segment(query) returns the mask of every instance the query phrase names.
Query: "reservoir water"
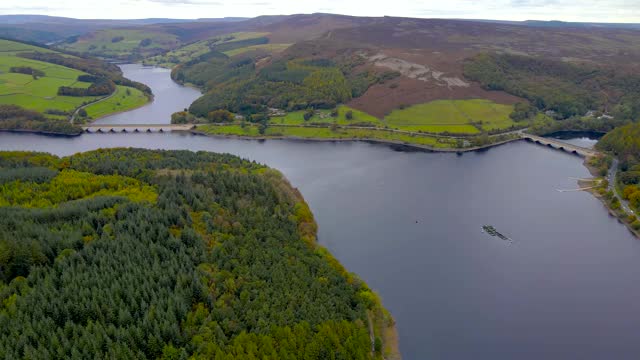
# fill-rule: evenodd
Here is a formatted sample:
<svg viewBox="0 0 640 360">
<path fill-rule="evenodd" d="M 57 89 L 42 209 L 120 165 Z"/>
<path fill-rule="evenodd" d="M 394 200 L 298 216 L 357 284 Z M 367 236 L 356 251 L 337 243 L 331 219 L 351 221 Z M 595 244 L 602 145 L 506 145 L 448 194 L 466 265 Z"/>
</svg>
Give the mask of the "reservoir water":
<svg viewBox="0 0 640 360">
<path fill-rule="evenodd" d="M 146 105 L 128 112 L 121 113 L 101 118 L 95 121 L 96 124 L 168 124 L 171 120 L 171 114 L 189 107 L 190 104 L 201 95 L 200 91 L 193 88 L 183 86 L 176 83 L 171 80 L 170 75 L 171 70 L 157 67 L 150 67 L 137 64 L 126 64 L 120 66 L 125 76 L 130 79 L 136 81 L 146 84 L 151 88 L 154 95 L 153 101 Z"/>
<path fill-rule="evenodd" d="M 636 359 L 640 354 L 640 341 L 636 326 L 640 321 L 640 288 L 637 277 L 640 272 L 640 244 L 590 193 L 555 191 L 578 187 L 572 178 L 589 176 L 579 157 L 529 143 L 519 142 L 460 156 L 453 154 L 393 151 L 390 147 L 365 143 L 322 143 L 278 140 L 258 141 L 213 138 L 179 133 L 87 134 L 72 138 L 0 133 L 0 150 L 37 150 L 63 155 L 104 147 L 133 147 L 200 150 L 231 153 L 278 168 L 303 193 L 319 223 L 319 240 L 351 271 L 356 273 L 378 292 L 396 320 L 404 359 Z M 514 241 L 507 242 L 482 232 L 482 225 L 491 225 Z M 143 122 L 131 113 L 127 123 Z"/>
<path fill-rule="evenodd" d="M 569 144 L 586 148 L 592 149 L 598 141 L 604 134 L 595 132 L 583 131 L 562 131 L 551 134 L 547 136 L 554 139 L 569 143 Z"/>
</svg>

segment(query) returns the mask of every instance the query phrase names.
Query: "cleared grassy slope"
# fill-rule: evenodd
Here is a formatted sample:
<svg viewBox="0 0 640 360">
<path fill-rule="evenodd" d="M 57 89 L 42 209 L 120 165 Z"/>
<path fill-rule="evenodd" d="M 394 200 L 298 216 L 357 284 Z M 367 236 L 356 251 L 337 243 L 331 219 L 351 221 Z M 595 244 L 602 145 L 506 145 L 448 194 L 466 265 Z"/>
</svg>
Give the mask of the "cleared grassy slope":
<svg viewBox="0 0 640 360">
<path fill-rule="evenodd" d="M 25 58 L 18 56 L 22 53 L 45 52 L 49 53 L 55 51 L 26 44 L 0 39 L 0 105 L 16 105 L 45 114 L 48 118 L 66 121 L 73 112 L 80 106 L 100 100 L 106 96 L 58 96 L 58 88 L 64 86 L 82 88 L 88 88 L 92 83 L 77 81 L 79 76 L 88 74 L 82 71 L 59 65 Z M 148 101 L 146 97 L 141 91 L 131 87 L 117 86 L 117 92 L 111 99 L 87 107 L 89 116 L 95 118 L 117 112 L 123 111 L 140 106 Z M 27 67 L 42 71 L 45 75 L 35 77 L 28 74 L 16 73 L 11 71 L 11 67 Z"/>
<path fill-rule="evenodd" d="M 69 43 L 61 44 L 60 47 L 76 52 L 113 58 L 128 58 L 132 56 L 136 57 L 141 56 L 143 57 L 177 47 L 179 43 L 178 37 L 172 34 L 141 29 L 107 29 L 95 32 L 79 39 L 75 42 L 70 44 Z M 147 39 L 148 45 L 142 42 Z"/>
<path fill-rule="evenodd" d="M 513 110 L 513 105 L 498 104 L 488 100 L 480 99 L 472 99 L 470 100 L 439 100 L 395 110 L 385 118 L 386 123 L 393 128 L 412 131 L 421 131 L 434 133 L 473 134 L 479 133 L 481 129 L 485 131 L 508 129 L 516 124 L 508 116 Z"/>
<path fill-rule="evenodd" d="M 140 90 L 119 85 L 116 89 L 116 92 L 109 98 L 99 102 L 90 105 L 85 108 L 89 117 L 94 119 L 115 113 L 130 110 L 141 106 L 147 103 L 148 101 L 147 97 Z"/>
<path fill-rule="evenodd" d="M 248 40 L 263 38 L 270 34 L 261 32 L 237 32 L 213 37 L 186 45 L 161 55 L 151 57 L 144 60 L 144 64 L 160 66 L 170 68 L 180 63 L 183 63 L 197 58 L 209 52 L 222 45 L 236 43 Z M 224 51 L 225 55 L 232 56 L 241 53 L 254 46 L 263 46 L 267 44 L 255 45 Z M 277 44 L 271 44 L 273 47 Z"/>
<path fill-rule="evenodd" d="M 86 88 L 91 84 L 77 81 L 78 76 L 87 74 L 84 72 L 49 63 L 22 58 L 15 56 L 20 52 L 17 46 L 10 56 L 3 52 L 0 56 L 0 104 L 15 104 L 27 109 L 43 112 L 50 110 L 70 112 L 84 103 L 94 101 L 100 97 L 83 97 L 57 96 L 59 86 L 69 86 Z M 26 66 L 43 71 L 46 75 L 36 79 L 30 75 L 10 72 L 11 67 Z M 54 118 L 63 118 L 66 116 L 54 115 L 48 115 Z M 22 48 L 29 51 L 33 49 Z"/>
</svg>

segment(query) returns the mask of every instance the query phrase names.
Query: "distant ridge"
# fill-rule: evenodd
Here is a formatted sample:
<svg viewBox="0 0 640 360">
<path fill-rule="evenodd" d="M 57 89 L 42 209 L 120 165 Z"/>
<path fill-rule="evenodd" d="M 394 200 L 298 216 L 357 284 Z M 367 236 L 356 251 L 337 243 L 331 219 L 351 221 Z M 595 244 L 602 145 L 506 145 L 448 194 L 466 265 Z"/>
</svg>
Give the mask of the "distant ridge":
<svg viewBox="0 0 640 360">
<path fill-rule="evenodd" d="M 158 18 L 126 19 L 82 19 L 42 15 L 33 15 L 29 14 L 25 15 L 17 14 L 19 15 L 0 15 L 0 25 L 15 25 L 35 23 L 58 24 L 64 24 L 71 25 L 87 23 L 107 25 L 118 25 L 122 26 L 139 25 L 164 24 L 169 23 L 180 23 L 200 21 L 203 22 L 230 22 L 246 20 L 250 18 L 238 17 L 210 18 L 188 19 Z"/>
<path fill-rule="evenodd" d="M 41 15 L 0 15 L 0 37 L 43 43 L 56 43 L 69 37 L 83 35 L 97 30 L 124 27 L 131 27 L 193 23 L 208 24 L 227 24 L 247 20 L 243 18 L 238 17 L 218 18 L 188 19 L 155 18 L 137 19 L 81 19 Z"/>
<path fill-rule="evenodd" d="M 518 25 L 534 27 L 559 28 L 587 28 L 591 27 L 596 28 L 627 29 L 636 29 L 640 30 L 640 23 L 610 23 L 588 22 L 571 22 L 556 20 L 532 20 L 518 21 L 502 20 L 480 19 L 455 19 L 457 20 L 475 22 L 492 23 L 499 24 Z"/>
<path fill-rule="evenodd" d="M 35 23 L 46 24 L 80 25 L 81 24 L 106 27 L 163 24 L 178 23 L 201 22 L 237 22 L 249 20 L 253 20 L 258 22 L 266 20 L 271 21 L 290 17 L 294 17 L 303 15 L 318 16 L 331 16 L 347 18 L 368 18 L 348 15 L 321 13 L 314 13 L 312 14 L 270 15 L 264 15 L 251 18 L 247 17 L 198 18 L 194 19 L 154 18 L 126 19 L 83 19 L 43 15 L 27 14 L 0 15 L 0 26 L 11 25 L 31 24 Z M 595 27 L 604 28 L 640 29 L 640 23 L 610 23 L 588 22 L 572 22 L 557 20 L 531 20 L 519 21 L 484 19 L 443 19 L 436 20 L 454 20 L 478 22 L 529 26 L 538 27 L 549 27 L 556 28 L 560 27 L 575 28 Z M 409 19 L 427 19 L 425 18 L 406 18 Z M 395 18 L 386 15 L 384 18 Z"/>
</svg>

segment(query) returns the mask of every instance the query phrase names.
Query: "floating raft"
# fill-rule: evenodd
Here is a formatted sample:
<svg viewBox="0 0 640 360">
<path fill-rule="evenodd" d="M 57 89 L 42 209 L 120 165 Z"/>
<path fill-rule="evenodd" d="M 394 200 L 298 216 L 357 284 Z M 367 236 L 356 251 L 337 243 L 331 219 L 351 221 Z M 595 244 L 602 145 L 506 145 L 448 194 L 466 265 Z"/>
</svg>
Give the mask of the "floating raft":
<svg viewBox="0 0 640 360">
<path fill-rule="evenodd" d="M 497 237 L 503 240 L 507 241 L 511 241 L 512 240 L 508 237 L 497 231 L 494 226 L 488 225 L 483 225 L 482 227 L 483 231 L 492 236 Z"/>
</svg>

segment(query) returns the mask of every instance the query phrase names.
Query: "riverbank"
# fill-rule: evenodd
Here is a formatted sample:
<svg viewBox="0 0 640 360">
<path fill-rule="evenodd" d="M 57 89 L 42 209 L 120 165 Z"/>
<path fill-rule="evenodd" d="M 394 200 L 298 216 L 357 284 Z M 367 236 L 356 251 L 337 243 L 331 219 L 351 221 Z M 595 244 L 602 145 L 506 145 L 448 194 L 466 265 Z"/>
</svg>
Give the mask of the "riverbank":
<svg viewBox="0 0 640 360">
<path fill-rule="evenodd" d="M 317 142 L 362 142 L 384 144 L 397 148 L 405 148 L 408 150 L 415 150 L 429 152 L 439 152 L 458 153 L 482 151 L 512 142 L 522 140 L 522 137 L 512 134 L 503 134 L 502 136 L 510 136 L 509 138 L 478 146 L 453 147 L 454 141 L 439 142 L 436 138 L 416 134 L 414 138 L 420 138 L 429 139 L 428 143 L 417 143 L 404 140 L 387 139 L 374 137 L 362 136 L 342 136 L 338 137 L 332 136 L 307 136 L 287 135 L 275 134 L 271 135 L 259 134 L 247 134 L 227 133 L 212 131 L 213 129 L 217 130 L 222 127 L 218 125 L 203 125 L 189 131 L 192 133 L 216 138 L 226 138 L 246 140 L 287 140 Z M 309 128 L 313 130 L 331 130 L 328 128 Z M 369 129 L 368 133 L 380 130 Z"/>
<path fill-rule="evenodd" d="M 640 239 L 640 231 L 633 228 L 632 223 L 637 220 L 635 215 L 629 214 L 620 206 L 620 202 L 625 200 L 620 198 L 615 189 L 614 189 L 612 194 L 617 200 L 617 206 L 613 205 L 607 190 L 606 184 L 609 182 L 615 182 L 615 178 L 609 178 L 607 182 L 596 188 L 589 188 L 585 190 L 591 194 L 600 201 L 607 210 L 610 216 L 617 218 L 618 222 L 622 224 L 638 239 Z M 587 168 L 589 172 L 595 179 L 602 178 L 601 173 L 601 169 L 594 166 L 590 163 L 593 158 L 585 158 L 583 165 Z M 594 184 L 590 181 L 584 180 L 578 180 L 578 186 L 581 188 L 586 187 L 590 187 Z M 615 188 L 615 184 L 612 185 Z"/>
<path fill-rule="evenodd" d="M 134 88 L 121 86 L 118 86 L 115 92 L 110 96 L 101 101 L 95 102 L 87 106 L 85 109 L 91 118 L 91 123 L 103 118 L 127 112 L 149 105 L 154 102 L 155 96 L 152 94 L 146 94 Z M 107 108 L 111 105 L 111 109 Z"/>
<path fill-rule="evenodd" d="M 130 108 L 124 109 L 110 113 L 103 115 L 100 116 L 90 120 L 92 121 L 88 124 L 90 125 L 94 124 L 94 122 L 107 117 L 117 115 L 144 107 L 152 104 L 154 100 L 154 96 L 150 96 L 152 97 L 148 97 L 147 96 L 148 100 L 147 102 L 138 104 Z"/>
<path fill-rule="evenodd" d="M 49 136 L 56 137 L 77 137 L 82 135 L 82 131 L 75 133 L 65 133 L 46 131 L 30 129 L 0 129 L 0 132 L 13 133 L 18 133 L 33 134 Z"/>
<path fill-rule="evenodd" d="M 312 212 L 300 191 L 291 185 L 287 178 L 277 170 L 270 169 L 262 173 L 269 181 L 295 204 L 295 214 L 298 225 L 298 232 L 302 240 L 309 246 L 332 267 L 351 284 L 361 284 L 361 289 L 357 294 L 367 305 L 365 323 L 369 331 L 371 342 L 371 350 L 373 355 L 381 355 L 383 360 L 401 360 L 402 358 L 399 347 L 398 334 L 395 320 L 389 311 L 382 305 L 382 301 L 379 295 L 371 290 L 362 279 L 347 270 L 329 250 L 318 243 L 318 225 Z"/>
</svg>

